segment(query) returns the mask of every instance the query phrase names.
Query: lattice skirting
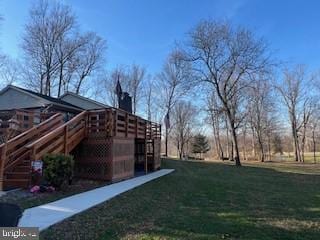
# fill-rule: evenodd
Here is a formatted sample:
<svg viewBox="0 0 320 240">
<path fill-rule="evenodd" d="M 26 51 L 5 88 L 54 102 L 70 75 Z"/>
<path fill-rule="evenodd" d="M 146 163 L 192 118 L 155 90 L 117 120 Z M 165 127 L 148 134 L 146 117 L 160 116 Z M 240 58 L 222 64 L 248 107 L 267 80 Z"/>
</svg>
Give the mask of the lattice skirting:
<svg viewBox="0 0 320 240">
<path fill-rule="evenodd" d="M 153 140 L 154 142 L 154 161 L 153 159 L 154 163 L 154 170 L 157 170 L 161 168 L 161 156 L 160 158 L 161 150 L 161 140 L 159 139 L 155 139 Z"/>
<path fill-rule="evenodd" d="M 79 177 L 111 181 L 117 181 L 129 178 L 134 176 L 134 139 L 117 138 L 105 137 L 105 136 L 93 133 L 77 147 L 73 153 L 75 157 L 75 175 Z"/>
</svg>

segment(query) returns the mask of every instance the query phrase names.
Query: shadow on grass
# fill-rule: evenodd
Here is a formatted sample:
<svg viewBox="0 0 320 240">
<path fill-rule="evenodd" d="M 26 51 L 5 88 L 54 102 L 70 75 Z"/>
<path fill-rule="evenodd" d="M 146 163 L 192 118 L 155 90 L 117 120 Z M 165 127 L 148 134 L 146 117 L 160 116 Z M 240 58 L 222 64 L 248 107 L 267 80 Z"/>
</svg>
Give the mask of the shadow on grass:
<svg viewBox="0 0 320 240">
<path fill-rule="evenodd" d="M 319 190 L 320 176 L 292 173 L 285 173 L 272 169 L 247 166 L 240 168 L 229 165 L 213 163 L 201 163 L 166 160 L 164 164 L 164 168 L 175 168 L 176 172 L 135 189 L 50 228 L 41 234 L 41 239 L 250 239 L 268 240 L 273 239 L 319 239 L 320 233 L 320 214 L 318 210 L 320 206 Z"/>
</svg>

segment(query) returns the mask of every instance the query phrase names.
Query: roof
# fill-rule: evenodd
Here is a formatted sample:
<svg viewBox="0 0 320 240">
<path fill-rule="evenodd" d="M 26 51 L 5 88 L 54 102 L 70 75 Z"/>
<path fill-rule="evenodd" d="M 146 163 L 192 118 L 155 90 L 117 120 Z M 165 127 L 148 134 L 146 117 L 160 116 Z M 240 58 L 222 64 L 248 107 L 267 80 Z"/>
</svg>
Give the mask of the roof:
<svg viewBox="0 0 320 240">
<path fill-rule="evenodd" d="M 94 100 L 71 92 L 68 92 L 66 93 L 60 97 L 60 99 L 73 105 L 81 107 L 85 109 L 90 109 L 105 108 L 109 108 L 111 107 L 105 104 Z M 74 99 L 71 99 L 72 98 Z"/>
<path fill-rule="evenodd" d="M 63 99 L 56 98 L 42 94 L 26 89 L 19 87 L 11 85 L 9 85 L 0 91 L 0 95 L 7 91 L 7 90 L 12 89 L 25 93 L 39 99 L 43 99 L 47 101 L 46 102 L 59 106 L 73 109 L 78 110 L 82 110 L 82 108 L 76 106 L 62 100 Z"/>
<path fill-rule="evenodd" d="M 20 88 L 21 87 L 17 87 L 15 88 L 19 88 L 19 89 L 30 93 L 31 94 L 32 94 L 45 99 L 51 102 L 59 104 L 66 105 L 72 107 L 78 108 L 78 107 L 67 102 L 62 100 L 63 99 L 57 98 L 56 98 L 42 94 L 29 90 Z"/>
</svg>

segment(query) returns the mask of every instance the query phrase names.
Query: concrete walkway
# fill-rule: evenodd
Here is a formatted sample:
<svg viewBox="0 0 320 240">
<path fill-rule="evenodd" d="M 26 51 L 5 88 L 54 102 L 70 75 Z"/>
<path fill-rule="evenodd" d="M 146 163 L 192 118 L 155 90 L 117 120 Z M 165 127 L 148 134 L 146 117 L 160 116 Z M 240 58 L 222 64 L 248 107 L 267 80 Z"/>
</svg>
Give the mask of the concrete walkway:
<svg viewBox="0 0 320 240">
<path fill-rule="evenodd" d="M 173 169 L 164 169 L 149 174 L 124 181 L 99 188 L 75 195 L 53 202 L 43 205 L 27 209 L 23 213 L 23 215 L 19 222 L 18 227 L 39 227 L 40 231 L 45 229 L 67 218 L 84 211 L 99 204 L 108 200 L 118 195 L 155 179 L 161 177 L 170 173 L 174 171 Z"/>
</svg>

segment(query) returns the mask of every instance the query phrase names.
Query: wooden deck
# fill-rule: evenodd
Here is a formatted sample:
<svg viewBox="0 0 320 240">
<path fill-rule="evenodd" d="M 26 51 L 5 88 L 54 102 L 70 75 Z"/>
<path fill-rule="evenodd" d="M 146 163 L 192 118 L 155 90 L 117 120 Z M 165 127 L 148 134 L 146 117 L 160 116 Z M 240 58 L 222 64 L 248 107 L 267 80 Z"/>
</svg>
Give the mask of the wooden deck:
<svg viewBox="0 0 320 240">
<path fill-rule="evenodd" d="M 90 135 L 98 134 L 100 136 L 112 138 L 135 139 L 156 140 L 161 138 L 161 125 L 145 120 L 139 117 L 118 109 L 112 108 L 106 109 L 92 110 L 82 112 L 69 121 L 64 124 L 62 114 L 58 113 L 36 126 L 11 139 L 5 144 L 0 144 L 0 190 L 6 187 L 8 188 L 16 186 L 25 186 L 30 183 L 31 161 L 42 159 L 45 154 L 52 153 L 60 153 L 69 154 L 81 142 Z"/>
</svg>

